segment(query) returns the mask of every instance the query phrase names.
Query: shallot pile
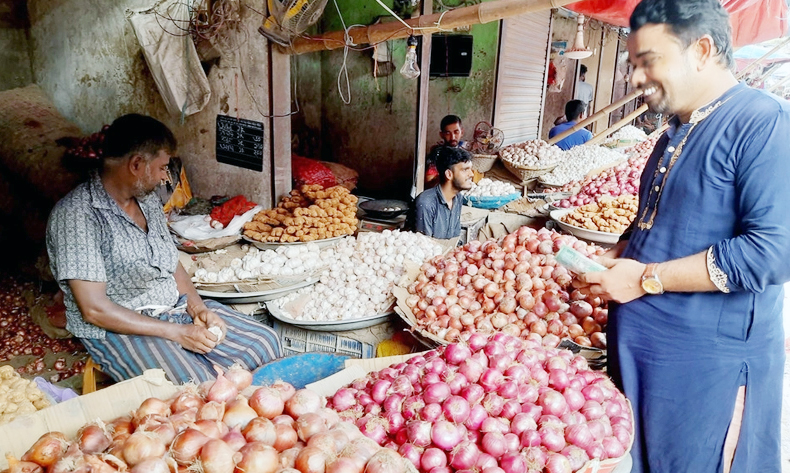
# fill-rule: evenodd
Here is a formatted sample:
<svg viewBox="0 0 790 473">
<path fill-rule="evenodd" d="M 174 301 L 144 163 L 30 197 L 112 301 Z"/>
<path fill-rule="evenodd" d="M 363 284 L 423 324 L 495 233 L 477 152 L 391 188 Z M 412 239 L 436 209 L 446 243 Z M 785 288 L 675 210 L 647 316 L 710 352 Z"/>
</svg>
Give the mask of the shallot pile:
<svg viewBox="0 0 790 473">
<path fill-rule="evenodd" d="M 59 431 L 45 434 L 18 460 L 10 456 L 8 473 L 27 472 L 96 472 L 167 473 L 178 471 L 210 473 L 363 473 L 405 473 L 405 464 L 395 451 L 383 448 L 363 436 L 353 424 L 340 421 L 338 413 L 323 406 L 326 400 L 308 389 L 296 390 L 290 384 L 282 382 L 255 390 L 248 398 L 238 393 L 251 385 L 252 374 L 242 369 L 231 369 L 224 376 L 220 370 L 217 380 L 186 388 L 170 399 L 148 398 L 134 412 L 105 424 L 100 421 L 85 425 L 70 442 Z"/>
<path fill-rule="evenodd" d="M 580 345 L 605 348 L 606 340 L 602 329 L 608 320 L 608 312 L 599 297 L 590 297 L 570 288 L 571 276 L 567 269 L 557 263 L 554 255 L 563 245 L 568 245 L 588 256 L 592 254 L 603 254 L 603 249 L 544 228 L 537 231 L 525 226 L 497 241 L 472 241 L 445 257 L 435 258 L 424 264 L 416 280 L 408 286 L 409 296 L 405 302 L 422 328 L 442 339 L 452 343 L 464 334 L 477 332 L 488 334 L 498 331 L 511 335 L 534 340 L 548 346 L 556 346 L 562 338 L 570 338 Z"/>
<path fill-rule="evenodd" d="M 386 447 L 396 449 L 422 473 L 443 473 L 479 471 L 494 473 L 569 473 L 580 470 L 590 459 L 621 458 L 630 446 L 633 428 L 630 408 L 624 396 L 605 375 L 588 369 L 586 359 L 567 350 L 548 348 L 533 340 L 523 340 L 501 333 L 489 337 L 473 333 L 462 343 L 451 344 L 368 375 L 337 391 L 328 404 L 344 419 L 353 420 L 365 435 Z"/>
<path fill-rule="evenodd" d="M 34 355 L 38 358 L 32 360 L 17 369 L 20 374 L 38 374 L 49 369 L 55 368 L 56 373 L 51 374 L 49 381 L 54 383 L 82 372 L 84 367 L 84 363 L 76 362 L 70 367 L 66 364 L 65 359 L 56 361 L 54 366 L 48 366 L 43 357 L 48 351 L 57 352 L 84 352 L 84 347 L 75 339 L 52 339 L 43 332 L 30 316 L 27 303 L 23 294 L 26 291 L 34 292 L 34 285 L 30 283 L 23 283 L 13 278 L 8 277 L 0 279 L 0 323 L 0 362 L 10 360 L 19 356 Z"/>
<path fill-rule="evenodd" d="M 324 271 L 319 282 L 314 286 L 302 289 L 271 302 L 281 308 L 295 299 L 305 300 L 305 305 L 299 314 L 292 314 L 286 310 L 285 314 L 299 320 L 325 321 L 353 319 L 385 313 L 393 304 L 392 289 L 405 272 L 404 264 L 408 261 L 418 264 L 441 253 L 442 247 L 421 234 L 386 230 L 380 233 L 364 232 L 357 236 L 344 239 L 333 248 L 322 251 L 322 262 L 330 268 Z"/>
<path fill-rule="evenodd" d="M 559 207 L 568 208 L 584 205 L 600 201 L 601 197 L 608 196 L 617 197 L 623 195 L 637 195 L 639 190 L 640 178 L 646 162 L 645 158 L 638 156 L 633 156 L 627 161 L 584 180 L 578 193 L 557 203 Z"/>
</svg>

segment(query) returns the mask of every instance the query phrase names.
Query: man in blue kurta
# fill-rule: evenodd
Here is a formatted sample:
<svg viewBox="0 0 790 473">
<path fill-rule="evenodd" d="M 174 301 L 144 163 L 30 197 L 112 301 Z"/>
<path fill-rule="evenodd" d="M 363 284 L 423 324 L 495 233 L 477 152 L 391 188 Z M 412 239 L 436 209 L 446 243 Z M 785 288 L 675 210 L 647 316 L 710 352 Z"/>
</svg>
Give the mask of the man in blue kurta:
<svg viewBox="0 0 790 473">
<path fill-rule="evenodd" d="M 552 128 L 549 133 L 548 137 L 552 138 L 574 127 L 585 111 L 585 104 L 580 100 L 572 100 L 567 103 L 565 107 L 565 116 L 567 121 Z M 556 143 L 558 147 L 565 151 L 575 146 L 581 145 L 592 139 L 593 135 L 589 130 L 582 128 Z"/>
<path fill-rule="evenodd" d="M 634 86 L 643 90 L 645 101 L 655 113 L 675 114 L 668 132 L 660 138 L 642 174 L 639 211 L 629 235 L 601 261 L 610 269 L 581 276 L 579 285 L 612 301 L 608 330 L 610 373 L 632 402 L 636 422 L 632 472 L 677 472 L 716 473 L 731 465 L 733 472 L 780 472 L 780 428 L 784 355 L 782 315 L 783 285 L 790 277 L 790 104 L 780 98 L 738 83 L 731 71 L 733 63 L 729 17 L 717 0 L 645 0 L 633 11 L 628 45 Z M 736 409 L 736 399 L 745 396 L 743 409 Z M 724 439 L 737 445 L 733 456 Z"/>
</svg>

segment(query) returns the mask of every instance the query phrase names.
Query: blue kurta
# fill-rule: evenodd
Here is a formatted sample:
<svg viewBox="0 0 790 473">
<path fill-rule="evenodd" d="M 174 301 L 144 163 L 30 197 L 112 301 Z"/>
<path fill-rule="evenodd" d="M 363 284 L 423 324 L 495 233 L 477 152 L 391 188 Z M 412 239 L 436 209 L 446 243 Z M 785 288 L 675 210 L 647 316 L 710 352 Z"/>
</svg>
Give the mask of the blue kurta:
<svg viewBox="0 0 790 473">
<path fill-rule="evenodd" d="M 639 219 L 645 207 L 658 209 L 651 229 L 635 229 L 622 256 L 646 263 L 667 261 L 703 252 L 713 245 L 716 264 L 727 276 L 729 292 L 649 294 L 611 309 L 608 329 L 610 372 L 632 403 L 636 421 L 636 436 L 632 451 L 635 472 L 710 473 L 721 472 L 723 447 L 739 385 L 746 385 L 745 412 L 732 472 L 780 472 L 780 422 L 784 357 L 782 313 L 783 283 L 790 279 L 790 103 L 739 83 L 715 102 L 724 102 L 694 128 L 672 170 L 666 172 L 672 153 L 693 125 L 676 123 L 658 142 L 641 179 Z M 658 202 L 656 189 L 662 189 Z"/>
</svg>

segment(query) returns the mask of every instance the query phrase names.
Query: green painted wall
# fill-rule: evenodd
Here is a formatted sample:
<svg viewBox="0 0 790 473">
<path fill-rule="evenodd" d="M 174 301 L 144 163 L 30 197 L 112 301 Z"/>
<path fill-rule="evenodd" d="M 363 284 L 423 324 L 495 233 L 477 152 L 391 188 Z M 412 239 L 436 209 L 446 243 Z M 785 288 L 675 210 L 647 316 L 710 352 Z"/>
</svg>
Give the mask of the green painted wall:
<svg viewBox="0 0 790 473">
<path fill-rule="evenodd" d="M 293 70 L 296 77 L 297 96 L 302 112 L 291 119 L 295 141 L 294 151 L 315 158 L 342 163 L 355 169 L 360 173 L 359 193 L 378 197 L 407 197 L 412 184 L 416 126 L 417 80 L 407 80 L 398 73 L 406 54 L 406 39 L 388 41 L 396 71 L 388 77 L 373 78 L 372 49 L 350 50 L 345 58 L 350 88 L 350 104 L 344 103 L 338 90 L 338 76 L 344 61 L 343 49 L 293 56 Z M 444 115 L 451 113 L 463 117 L 467 139 L 471 138 L 475 123 L 483 120 L 490 121 L 493 111 L 499 27 L 499 22 L 471 27 L 470 32 L 474 37 L 473 73 L 467 78 L 434 78 L 430 80 L 428 145 L 438 141 L 439 122 Z M 393 21 L 377 3 L 370 2 L 360 6 L 358 0 L 336 0 L 346 24 L 372 24 L 380 15 L 383 21 Z M 329 2 L 316 32 L 342 30 L 342 24 L 333 3 Z M 341 77 L 341 86 L 346 99 L 345 79 Z"/>
</svg>

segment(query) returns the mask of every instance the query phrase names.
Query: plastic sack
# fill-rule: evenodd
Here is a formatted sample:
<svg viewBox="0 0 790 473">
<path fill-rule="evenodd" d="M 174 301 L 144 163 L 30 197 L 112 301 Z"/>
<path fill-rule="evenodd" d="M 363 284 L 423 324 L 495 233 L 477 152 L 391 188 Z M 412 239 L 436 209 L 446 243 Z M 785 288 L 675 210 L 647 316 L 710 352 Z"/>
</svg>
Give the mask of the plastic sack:
<svg viewBox="0 0 790 473">
<path fill-rule="evenodd" d="M 132 12 L 129 18 L 144 54 L 148 66 L 168 111 L 173 114 L 191 115 L 200 111 L 208 104 L 211 94 L 209 82 L 203 70 L 194 44 L 190 36 L 171 23 L 188 24 L 190 17 L 189 7 L 180 0 L 170 0 L 156 6 L 156 11 L 165 11 L 173 20 L 163 20 L 154 9 Z"/>
<path fill-rule="evenodd" d="M 214 238 L 219 238 L 239 234 L 244 224 L 252 220 L 253 216 L 263 209 L 260 205 L 255 207 L 241 215 L 236 215 L 224 229 L 216 229 L 211 226 L 211 222 L 207 220 L 206 215 L 196 215 L 178 219 L 170 223 L 170 228 L 179 236 L 188 240 L 201 241 Z"/>
<path fill-rule="evenodd" d="M 315 184 L 320 185 L 325 189 L 333 186 L 340 185 L 350 190 L 355 189 L 358 179 L 358 173 L 354 170 L 348 167 L 338 163 L 320 161 L 302 157 L 297 155 L 292 155 L 292 172 L 294 188 L 298 188 L 304 185 L 311 185 Z"/>
</svg>

